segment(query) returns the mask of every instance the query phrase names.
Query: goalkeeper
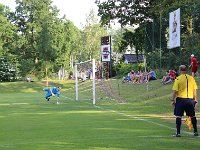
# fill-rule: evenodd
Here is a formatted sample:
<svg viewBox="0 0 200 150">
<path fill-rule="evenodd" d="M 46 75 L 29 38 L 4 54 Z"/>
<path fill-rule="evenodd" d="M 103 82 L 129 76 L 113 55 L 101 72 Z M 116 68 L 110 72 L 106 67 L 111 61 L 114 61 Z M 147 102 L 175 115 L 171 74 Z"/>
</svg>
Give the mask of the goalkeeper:
<svg viewBox="0 0 200 150">
<path fill-rule="evenodd" d="M 60 96 L 61 87 L 53 87 L 51 88 L 44 88 L 43 90 L 47 92 L 45 96 L 45 98 L 48 102 L 49 101 L 51 96 L 53 96 L 57 95 L 57 97 L 61 97 Z"/>
</svg>

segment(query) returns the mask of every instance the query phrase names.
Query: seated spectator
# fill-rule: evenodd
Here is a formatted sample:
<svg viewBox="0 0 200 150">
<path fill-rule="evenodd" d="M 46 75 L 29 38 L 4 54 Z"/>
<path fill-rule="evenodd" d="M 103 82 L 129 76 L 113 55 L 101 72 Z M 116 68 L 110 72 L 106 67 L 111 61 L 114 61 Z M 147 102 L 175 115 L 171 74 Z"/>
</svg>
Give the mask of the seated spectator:
<svg viewBox="0 0 200 150">
<path fill-rule="evenodd" d="M 145 71 L 143 73 L 143 79 L 144 83 L 147 83 L 148 81 L 148 73 L 149 72 Z"/>
<path fill-rule="evenodd" d="M 154 70 L 151 69 L 149 73 L 147 75 L 147 79 L 148 77 L 147 81 L 149 82 L 151 80 L 157 80 L 156 74 Z"/>
<path fill-rule="evenodd" d="M 134 82 L 132 83 L 138 83 L 139 79 L 138 73 L 134 72 L 132 81 Z"/>
<path fill-rule="evenodd" d="M 164 84 L 167 84 L 172 82 L 172 80 L 170 76 L 169 71 L 166 71 L 166 75 L 164 76 L 163 77 L 162 81 L 160 81 Z"/>
<path fill-rule="evenodd" d="M 163 83 L 166 79 L 166 78 L 168 75 L 168 69 L 162 79 L 161 83 Z"/>
<path fill-rule="evenodd" d="M 131 74 L 129 72 L 126 78 L 127 82 L 131 81 Z"/>
<path fill-rule="evenodd" d="M 123 83 L 131 81 L 131 74 L 129 72 L 126 77 L 123 77 L 123 82 L 122 80 Z"/>
<path fill-rule="evenodd" d="M 27 76 L 27 82 L 31 82 L 31 77 L 29 76 Z"/>
<path fill-rule="evenodd" d="M 173 70 L 169 70 L 169 75 L 172 81 L 174 81 L 176 78 L 176 72 Z"/>
<path fill-rule="evenodd" d="M 131 79 L 131 83 L 134 84 L 135 80 L 135 72 L 132 70 L 130 75 Z"/>
<path fill-rule="evenodd" d="M 139 84 L 143 83 L 143 73 L 140 71 L 138 71 L 136 75 L 137 79 L 137 82 L 135 83 Z"/>
</svg>

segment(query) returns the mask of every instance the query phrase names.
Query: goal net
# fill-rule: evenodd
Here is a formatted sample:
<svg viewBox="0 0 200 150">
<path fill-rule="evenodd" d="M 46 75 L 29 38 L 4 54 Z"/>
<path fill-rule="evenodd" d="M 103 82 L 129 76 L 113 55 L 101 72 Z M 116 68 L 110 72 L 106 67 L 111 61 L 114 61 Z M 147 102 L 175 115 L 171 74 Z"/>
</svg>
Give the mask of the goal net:
<svg viewBox="0 0 200 150">
<path fill-rule="evenodd" d="M 75 85 L 76 97 L 76 101 L 81 100 L 93 100 L 93 104 L 97 103 L 96 102 L 95 82 L 95 59 L 94 59 L 83 62 L 77 63 L 76 62 L 75 69 Z"/>
<path fill-rule="evenodd" d="M 76 101 L 80 101 L 87 100 L 92 101 L 93 104 L 96 104 L 97 100 L 99 102 L 100 100 L 104 101 L 105 100 L 113 100 L 114 102 L 123 103 L 126 101 L 124 99 L 120 97 L 120 91 L 116 82 L 113 82 L 114 79 L 110 79 L 103 77 L 103 67 L 101 63 L 99 62 L 95 62 L 95 59 L 92 60 L 89 60 L 84 62 L 76 63 L 75 68 L 75 93 Z"/>
</svg>

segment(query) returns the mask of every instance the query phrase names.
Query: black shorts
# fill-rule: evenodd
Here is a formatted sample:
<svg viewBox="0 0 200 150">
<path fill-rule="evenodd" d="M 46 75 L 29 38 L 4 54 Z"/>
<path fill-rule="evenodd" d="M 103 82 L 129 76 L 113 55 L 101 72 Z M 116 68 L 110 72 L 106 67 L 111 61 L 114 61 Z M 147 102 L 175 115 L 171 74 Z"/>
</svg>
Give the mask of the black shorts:
<svg viewBox="0 0 200 150">
<path fill-rule="evenodd" d="M 184 111 L 185 111 L 187 116 L 194 117 L 195 115 L 195 106 L 194 108 L 195 103 L 193 102 L 196 102 L 192 99 L 188 98 L 181 98 L 177 97 L 176 100 L 175 108 L 174 111 L 174 115 L 176 116 L 180 116 L 180 117 L 184 116 Z"/>
</svg>

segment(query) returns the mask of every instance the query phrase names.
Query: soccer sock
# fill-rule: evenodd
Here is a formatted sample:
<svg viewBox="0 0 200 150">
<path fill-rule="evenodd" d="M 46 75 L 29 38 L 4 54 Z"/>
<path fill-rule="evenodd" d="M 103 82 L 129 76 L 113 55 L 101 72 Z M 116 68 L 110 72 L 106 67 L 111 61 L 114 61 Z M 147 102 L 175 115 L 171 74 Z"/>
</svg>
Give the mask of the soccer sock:
<svg viewBox="0 0 200 150">
<path fill-rule="evenodd" d="M 192 117 L 191 119 L 194 130 L 194 133 L 197 132 L 197 121 L 196 117 Z"/>
<path fill-rule="evenodd" d="M 178 118 L 177 116 L 176 121 L 176 134 L 180 134 L 181 122 L 181 118 Z"/>
</svg>

